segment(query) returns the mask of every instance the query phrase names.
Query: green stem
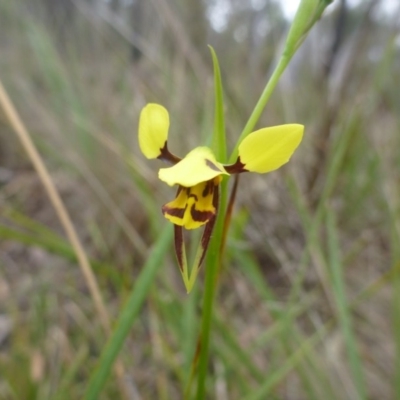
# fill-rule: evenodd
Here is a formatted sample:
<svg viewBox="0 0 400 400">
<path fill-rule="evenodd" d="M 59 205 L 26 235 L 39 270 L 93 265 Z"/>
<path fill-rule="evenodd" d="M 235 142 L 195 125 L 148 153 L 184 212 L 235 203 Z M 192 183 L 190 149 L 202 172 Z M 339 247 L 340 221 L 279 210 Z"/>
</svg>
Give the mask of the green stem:
<svg viewBox="0 0 400 400">
<path fill-rule="evenodd" d="M 226 212 L 227 196 L 227 183 L 225 179 L 221 186 L 221 196 L 220 209 L 214 233 L 207 256 L 206 263 L 206 276 L 203 309 L 203 314 L 200 338 L 200 351 L 198 373 L 198 382 L 196 400 L 201 400 L 205 398 L 206 390 L 205 386 L 207 373 L 209 350 L 209 343 L 213 312 L 213 306 L 216 292 L 218 273 L 220 269 L 221 259 L 221 244 L 223 240 L 224 232 L 224 221 Z M 279 62 L 260 97 L 242 133 L 230 158 L 231 163 L 235 162 L 238 154 L 238 147 L 240 143 L 248 134 L 252 132 L 281 76 L 293 55 L 284 52 L 281 57 Z"/>
<path fill-rule="evenodd" d="M 233 163 L 236 161 L 238 154 L 238 148 L 242 140 L 253 131 L 261 115 L 265 108 L 267 103 L 273 92 L 282 74 L 286 68 L 293 55 L 286 52 L 284 52 L 281 57 L 272 75 L 264 89 L 252 113 L 241 134 L 229 159 L 229 163 Z"/>
<path fill-rule="evenodd" d="M 200 338 L 200 353 L 199 358 L 197 388 L 196 400 L 202 400 L 206 398 L 206 382 L 209 354 L 209 349 L 210 335 L 212 324 L 214 299 L 217 291 L 217 286 L 218 274 L 220 267 L 220 246 L 223 234 L 224 218 L 226 212 L 227 194 L 227 181 L 225 178 L 221 185 L 221 199 L 219 213 L 214 232 L 206 258 L 206 270 L 205 283 L 202 320 Z"/>
<path fill-rule="evenodd" d="M 293 56 L 306 38 L 308 32 L 321 16 L 326 7 L 333 1 L 331 0 L 302 0 L 299 6 L 291 27 L 288 33 L 284 49 L 279 61 L 273 73 L 259 99 L 251 115 L 238 140 L 229 160 L 230 163 L 235 163 L 238 155 L 238 148 L 242 140 L 253 131 L 255 126 L 259 119 L 280 78 Z"/>
<path fill-rule="evenodd" d="M 205 394 L 206 390 L 205 385 L 207 374 L 209 346 L 211 328 L 213 313 L 213 306 L 216 289 L 216 283 L 218 272 L 218 262 L 214 263 L 210 263 L 207 267 L 205 286 L 205 290 L 203 308 L 203 315 L 201 331 L 200 344 L 201 348 L 199 362 L 197 394 L 196 397 L 197 400 L 202 400 L 206 398 Z"/>
<path fill-rule="evenodd" d="M 201 328 L 199 340 L 199 347 L 197 391 L 196 400 L 202 400 L 205 398 L 206 388 L 206 382 L 209 353 L 209 345 L 213 314 L 213 308 L 217 287 L 218 273 L 220 269 L 221 257 L 220 249 L 223 236 L 224 220 L 226 212 L 227 202 L 227 177 L 221 181 L 218 211 L 213 233 L 206 256 L 206 270 L 202 318 Z M 212 147 L 215 154 L 219 160 L 226 161 L 226 144 L 223 99 L 223 91 L 219 65 L 217 57 L 213 49 L 210 47 L 213 60 L 215 92 L 215 114 Z M 197 357 L 196 355 L 193 362 L 193 370 L 195 369 Z"/>
</svg>

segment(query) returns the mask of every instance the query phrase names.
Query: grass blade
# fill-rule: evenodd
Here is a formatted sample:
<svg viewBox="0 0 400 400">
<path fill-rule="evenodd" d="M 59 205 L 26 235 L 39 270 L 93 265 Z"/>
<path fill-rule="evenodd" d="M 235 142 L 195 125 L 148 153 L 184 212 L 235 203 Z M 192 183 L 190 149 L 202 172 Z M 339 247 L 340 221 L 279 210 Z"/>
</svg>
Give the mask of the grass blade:
<svg viewBox="0 0 400 400">
<path fill-rule="evenodd" d="M 342 269 L 343 265 L 340 259 L 340 252 L 337 234 L 335 219 L 333 212 L 328 210 L 327 213 L 327 227 L 328 239 L 329 261 L 333 286 L 332 290 L 336 301 L 339 323 L 345 342 L 351 370 L 353 375 L 353 379 L 359 398 L 364 400 L 367 399 L 365 381 L 362 366 L 362 362 L 358 350 L 357 341 L 352 324 L 352 318 L 348 301 L 345 293 L 344 278 Z"/>
<path fill-rule="evenodd" d="M 215 113 L 214 128 L 212 144 L 212 148 L 217 158 L 221 162 L 226 162 L 227 153 L 226 144 L 225 124 L 224 119 L 224 115 L 223 92 L 222 83 L 219 64 L 218 59 L 214 50 L 211 46 L 209 46 L 211 53 L 213 62 L 214 72 L 214 79 L 215 101 Z"/>
<path fill-rule="evenodd" d="M 162 261 L 169 248 L 172 237 L 172 226 L 167 224 L 157 240 L 151 253 L 141 272 L 121 313 L 112 336 L 104 348 L 97 368 L 94 372 L 89 381 L 84 399 L 87 400 L 93 400 L 97 399 L 106 382 L 114 362 L 119 353 L 147 295 L 158 269 L 163 265 Z"/>
</svg>

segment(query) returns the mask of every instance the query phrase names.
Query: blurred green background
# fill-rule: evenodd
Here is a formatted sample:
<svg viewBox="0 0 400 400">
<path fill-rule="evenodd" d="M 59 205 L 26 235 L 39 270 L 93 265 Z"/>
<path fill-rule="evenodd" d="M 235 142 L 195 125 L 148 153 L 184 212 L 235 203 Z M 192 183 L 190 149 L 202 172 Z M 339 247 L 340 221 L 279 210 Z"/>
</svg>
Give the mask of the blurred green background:
<svg viewBox="0 0 400 400">
<path fill-rule="evenodd" d="M 335 0 L 310 34 L 284 74 L 257 127 L 295 122 L 305 125 L 305 138 L 290 164 L 268 176 L 249 174 L 240 183 L 215 310 L 208 387 L 209 399 L 400 399 L 400 23 L 400 5 L 391 0 L 355 1 Z M 159 102 L 171 112 L 170 149 L 180 155 L 207 141 L 213 126 L 214 98 L 212 63 L 207 44 L 213 45 L 219 58 L 224 86 L 228 143 L 232 149 L 278 59 L 290 21 L 289 3 L 270 0 L 0 0 L 0 77 L 48 167 L 89 256 L 112 320 L 115 321 L 160 231 L 167 223 L 159 208 L 174 197 L 174 191 L 156 179 L 161 162 L 145 160 L 137 146 L 138 113 L 147 102 Z M 106 339 L 74 254 L 37 175 L 1 110 L 0 115 L 0 399 L 81 399 Z M 185 294 L 171 244 L 121 355 L 131 399 L 180 399 L 187 383 L 197 339 L 204 270 L 191 296 Z M 123 398 L 114 378 L 108 380 L 101 399 Z"/>
</svg>

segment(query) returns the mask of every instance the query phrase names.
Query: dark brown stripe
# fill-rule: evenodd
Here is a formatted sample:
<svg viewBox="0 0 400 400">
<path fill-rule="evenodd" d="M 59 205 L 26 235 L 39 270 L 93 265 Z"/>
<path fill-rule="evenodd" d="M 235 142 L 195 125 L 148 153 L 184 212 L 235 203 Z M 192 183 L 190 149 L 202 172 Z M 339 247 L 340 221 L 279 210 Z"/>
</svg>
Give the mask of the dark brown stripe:
<svg viewBox="0 0 400 400">
<path fill-rule="evenodd" d="M 224 167 L 226 171 L 230 174 L 234 174 L 239 173 L 246 172 L 248 171 L 244 168 L 245 166 L 246 165 L 242 163 L 239 156 L 234 164 L 230 165 L 225 165 Z"/>
<path fill-rule="evenodd" d="M 184 244 L 183 239 L 183 230 L 181 226 L 175 225 L 174 226 L 174 240 L 175 250 L 180 270 L 183 272 L 183 248 Z"/>
<path fill-rule="evenodd" d="M 167 141 L 166 141 L 163 148 L 160 149 L 160 154 L 157 158 L 164 161 L 174 164 L 175 164 L 182 160 L 181 159 L 173 154 L 169 151 L 167 145 Z"/>
<path fill-rule="evenodd" d="M 211 161 L 207 159 L 205 159 L 205 161 L 206 165 L 212 169 L 212 170 L 220 172 L 223 172 L 220 168 Z"/>
<path fill-rule="evenodd" d="M 214 216 L 214 212 L 210 211 L 204 211 L 196 210 L 194 206 L 196 205 L 193 205 L 191 209 L 191 215 L 194 221 L 201 222 L 205 222 L 209 220 Z"/>
<path fill-rule="evenodd" d="M 199 261 L 198 268 L 200 268 L 206 254 L 211 236 L 213 231 L 216 220 L 217 215 L 219 206 L 219 187 L 215 187 L 214 190 L 215 188 L 213 195 L 213 204 L 215 208 L 215 214 L 208 222 L 205 226 L 201 240 L 202 252 L 201 256 Z"/>
<path fill-rule="evenodd" d="M 190 198 L 194 198 L 196 203 L 198 201 L 198 199 L 197 195 L 193 194 L 191 194 L 187 197 Z"/>
<path fill-rule="evenodd" d="M 184 215 L 186 208 L 176 208 L 168 207 L 167 205 L 163 205 L 165 206 L 162 206 L 162 211 L 163 215 L 167 214 L 168 215 L 176 217 L 182 219 Z"/>
<path fill-rule="evenodd" d="M 212 180 L 207 182 L 205 187 L 202 193 L 202 197 L 206 197 L 210 194 L 212 193 L 214 186 L 214 182 Z"/>
</svg>

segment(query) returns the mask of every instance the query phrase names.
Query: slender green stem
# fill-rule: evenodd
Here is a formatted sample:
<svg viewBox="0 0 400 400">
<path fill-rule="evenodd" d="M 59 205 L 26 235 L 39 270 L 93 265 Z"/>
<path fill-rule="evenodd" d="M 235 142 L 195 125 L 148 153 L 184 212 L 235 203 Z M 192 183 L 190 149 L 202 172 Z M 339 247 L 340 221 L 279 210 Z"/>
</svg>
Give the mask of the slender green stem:
<svg viewBox="0 0 400 400">
<path fill-rule="evenodd" d="M 197 392 L 196 399 L 201 400 L 205 398 L 206 388 L 206 382 L 209 352 L 209 345 L 213 314 L 214 299 L 216 294 L 218 273 L 220 268 L 221 256 L 220 249 L 223 235 L 224 223 L 227 201 L 227 178 L 224 178 L 221 183 L 218 210 L 213 233 L 206 256 L 206 271 L 204 295 L 201 328 L 199 340 Z M 224 115 L 223 94 L 222 82 L 218 60 L 214 50 L 210 47 L 213 60 L 215 93 L 215 110 L 214 125 L 212 145 L 213 150 L 219 160 L 226 161 L 226 145 Z M 193 362 L 193 369 L 197 361 L 197 354 Z"/>
<path fill-rule="evenodd" d="M 318 20 L 327 6 L 333 0 L 325 0 L 321 1 L 313 0 L 302 0 L 287 36 L 285 46 L 283 52 L 275 69 L 259 99 L 251 115 L 242 132 L 230 157 L 229 162 L 234 164 L 238 155 L 238 148 L 243 139 L 253 131 L 255 126 L 258 121 L 280 78 L 293 56 L 306 38 L 308 32 L 311 28 Z"/>
<path fill-rule="evenodd" d="M 225 179 L 221 186 L 221 196 L 220 209 L 215 228 L 215 232 L 211 242 L 206 261 L 206 276 L 203 309 L 203 315 L 200 340 L 200 350 L 198 376 L 198 382 L 196 399 L 201 400 L 205 398 L 206 390 L 205 384 L 206 380 L 208 362 L 209 342 L 212 321 L 213 307 L 216 290 L 218 275 L 221 263 L 221 245 L 224 239 L 224 221 L 226 212 L 227 196 L 227 183 Z M 246 136 L 252 132 L 276 86 L 280 77 L 284 71 L 293 55 L 284 51 L 279 62 L 260 97 L 246 125 L 243 130 L 230 158 L 229 162 L 235 162 L 238 154 L 238 147 L 240 143 Z M 219 120 L 223 118 L 222 97 L 221 95 L 222 91 L 220 79 L 216 80 L 217 91 L 216 100 L 216 121 L 215 132 L 219 132 L 225 126 Z M 216 75 L 219 78 L 219 72 L 217 60 L 213 53 L 213 58 Z"/>
<path fill-rule="evenodd" d="M 223 234 L 224 220 L 226 211 L 227 195 L 227 181 L 225 178 L 221 185 L 221 196 L 220 211 L 217 220 L 214 232 L 206 258 L 206 272 L 203 305 L 203 313 L 200 338 L 200 349 L 196 400 L 202 400 L 206 398 L 206 386 L 205 386 L 207 374 L 209 351 L 210 334 L 212 325 L 214 301 L 217 290 L 218 273 L 220 268 L 220 246 Z"/>
<path fill-rule="evenodd" d="M 265 108 L 267 103 L 273 92 L 282 74 L 286 68 L 293 54 L 289 54 L 284 52 L 281 57 L 275 69 L 263 91 L 259 99 L 240 136 L 230 157 L 229 162 L 233 164 L 236 160 L 238 155 L 238 148 L 242 140 L 253 131 L 261 115 Z"/>
<path fill-rule="evenodd" d="M 208 362 L 209 344 L 213 313 L 213 306 L 216 289 L 216 284 L 218 272 L 218 262 L 208 263 L 206 275 L 204 300 L 203 307 L 203 315 L 201 331 L 200 344 L 201 348 L 199 362 L 197 394 L 195 399 L 200 400 L 206 399 L 206 389 L 205 385 L 207 373 Z"/>
<path fill-rule="evenodd" d="M 227 183 L 225 178 L 221 186 L 221 196 L 220 209 L 215 228 L 215 232 L 211 241 L 206 261 L 206 277 L 201 331 L 200 338 L 200 348 L 197 391 L 196 399 L 201 400 L 205 398 L 206 390 L 205 384 L 206 380 L 208 361 L 209 341 L 212 321 L 213 307 L 217 284 L 218 273 L 221 263 L 221 247 L 224 241 L 224 220 L 226 216 L 227 202 Z M 302 0 L 286 42 L 285 48 L 273 73 L 265 87 L 252 113 L 241 134 L 229 159 L 229 163 L 233 163 L 237 160 L 239 146 L 242 140 L 253 131 L 273 92 L 281 76 L 298 48 L 303 41 L 308 31 L 320 15 L 326 6 L 317 7 L 318 13 L 316 13 L 317 3 L 313 0 Z M 216 107 L 214 131 L 212 145 L 214 152 L 221 160 L 225 161 L 225 130 L 223 114 L 223 105 L 222 86 L 218 61 L 214 51 L 210 47 L 213 58 Z"/>
</svg>

